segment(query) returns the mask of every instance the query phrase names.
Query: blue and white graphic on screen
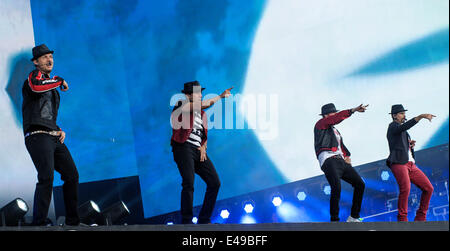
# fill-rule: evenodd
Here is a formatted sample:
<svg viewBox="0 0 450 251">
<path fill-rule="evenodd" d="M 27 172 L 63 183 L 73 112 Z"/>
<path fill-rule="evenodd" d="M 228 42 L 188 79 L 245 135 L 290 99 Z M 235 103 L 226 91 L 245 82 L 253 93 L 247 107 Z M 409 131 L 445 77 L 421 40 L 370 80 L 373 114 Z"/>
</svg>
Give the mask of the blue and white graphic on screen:
<svg viewBox="0 0 450 251">
<path fill-rule="evenodd" d="M 245 118 L 245 129 L 214 129 L 208 132 L 208 153 L 216 168 L 222 184 L 218 200 L 322 174 L 314 152 L 313 129 L 322 105 L 333 101 L 339 110 L 351 108 L 363 103 L 370 105 L 367 113 L 357 114 L 337 126 L 352 154 L 353 165 L 358 165 L 386 158 L 388 154 L 386 133 L 391 105 L 401 103 L 408 109 L 407 118 L 423 113 L 432 113 L 437 116 L 432 123 L 424 122 L 409 130 L 419 150 L 448 142 L 449 71 L 448 58 L 449 39 L 448 1 L 386 1 L 328 0 L 313 2 L 300 0 L 168 0 L 68 1 L 30 0 L 34 44 L 44 43 L 54 51 L 54 74 L 61 76 L 70 84 L 70 92 L 62 93 L 58 124 L 67 134 L 66 142 L 77 165 L 81 182 L 87 182 L 139 175 L 145 218 L 179 210 L 181 178 L 171 152 L 170 101 L 173 95 L 180 94 L 184 82 L 198 80 L 206 88 L 205 95 L 217 94 L 234 85 L 233 93 L 248 97 L 275 97 L 276 111 L 268 109 L 255 115 L 247 112 L 245 106 L 232 105 L 231 113 L 224 106 L 220 117 L 212 117 L 212 121 L 221 119 L 226 128 L 231 114 L 232 124 Z M 4 87 L 9 98 L 1 99 L 15 117 L 13 128 L 21 128 L 20 109 L 21 101 L 17 86 L 8 85 Z M 29 52 L 24 56 L 17 55 L 10 79 L 22 83 L 26 75 L 24 58 L 29 59 Z M 194 205 L 201 204 L 206 185 L 196 176 Z M 260 126 L 258 118 L 272 118 L 269 129 Z M 281 212 L 290 206 L 286 203 L 277 209 Z M 55 175 L 55 186 L 63 183 Z M 217 108 L 211 108 L 207 113 L 211 116 Z"/>
</svg>

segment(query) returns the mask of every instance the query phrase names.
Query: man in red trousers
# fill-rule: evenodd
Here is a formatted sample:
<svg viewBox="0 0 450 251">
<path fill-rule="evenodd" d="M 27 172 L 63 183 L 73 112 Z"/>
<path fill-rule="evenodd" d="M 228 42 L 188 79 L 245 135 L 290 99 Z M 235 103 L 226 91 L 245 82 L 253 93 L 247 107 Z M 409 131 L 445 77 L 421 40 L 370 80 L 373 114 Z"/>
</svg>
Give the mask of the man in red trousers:
<svg viewBox="0 0 450 251">
<path fill-rule="evenodd" d="M 390 154 L 386 161 L 397 181 L 400 191 L 398 199 L 398 221 L 408 221 L 407 215 L 408 211 L 408 200 L 411 184 L 412 183 L 419 187 L 422 191 L 419 208 L 416 213 L 415 221 L 426 221 L 426 217 L 431 197 L 434 189 L 428 178 L 426 176 L 415 164 L 415 158 L 414 151 L 415 141 L 411 139 L 407 131 L 408 130 L 419 122 L 423 118 L 427 119 L 431 122 L 432 118 L 436 116 L 429 114 L 422 114 L 410 120 L 406 121 L 405 111 L 407 111 L 400 103 L 391 107 L 391 115 L 393 119 L 388 128 L 387 135 L 389 146 Z"/>
</svg>

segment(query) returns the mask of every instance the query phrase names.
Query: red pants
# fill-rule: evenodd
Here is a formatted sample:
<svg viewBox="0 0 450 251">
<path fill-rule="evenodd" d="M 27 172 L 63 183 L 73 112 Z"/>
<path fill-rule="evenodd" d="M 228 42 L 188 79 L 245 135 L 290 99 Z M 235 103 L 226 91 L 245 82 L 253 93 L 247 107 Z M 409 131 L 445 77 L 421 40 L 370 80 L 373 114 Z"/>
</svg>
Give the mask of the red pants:
<svg viewBox="0 0 450 251">
<path fill-rule="evenodd" d="M 428 209 L 430 200 L 434 189 L 428 178 L 426 176 L 413 162 L 409 162 L 403 165 L 399 164 L 395 164 L 391 166 L 391 170 L 395 177 L 399 186 L 400 193 L 398 199 L 398 221 L 408 221 L 407 217 L 408 209 L 408 199 L 412 182 L 422 190 L 419 209 L 416 211 L 415 221 L 426 221 L 426 216 Z"/>
</svg>

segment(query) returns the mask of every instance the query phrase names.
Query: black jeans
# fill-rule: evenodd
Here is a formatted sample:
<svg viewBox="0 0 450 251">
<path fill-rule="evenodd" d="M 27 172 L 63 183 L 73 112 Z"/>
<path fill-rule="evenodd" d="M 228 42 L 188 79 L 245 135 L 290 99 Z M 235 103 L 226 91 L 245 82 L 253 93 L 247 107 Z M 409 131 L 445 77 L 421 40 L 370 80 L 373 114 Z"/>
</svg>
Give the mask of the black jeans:
<svg viewBox="0 0 450 251">
<path fill-rule="evenodd" d="M 339 205 L 341 190 L 341 179 L 352 185 L 354 189 L 351 213 L 352 218 L 360 218 L 360 213 L 361 207 L 365 186 L 364 182 L 354 168 L 349 164 L 344 161 L 344 159 L 336 157 L 332 157 L 327 159 L 326 159 L 324 163 L 321 168 L 325 175 L 331 188 L 330 207 L 330 211 L 331 221 L 339 221 Z"/>
<path fill-rule="evenodd" d="M 58 171 L 61 175 L 61 179 L 64 181 L 63 188 L 64 201 L 66 214 L 66 225 L 78 225 L 80 221 L 77 208 L 78 206 L 78 192 L 79 176 L 75 164 L 69 151 L 65 144 L 61 144 L 58 137 L 40 133 L 26 137 L 25 142 L 27 149 L 38 173 L 38 182 L 36 186 L 34 197 L 33 216 L 33 224 L 38 225 L 44 224 L 47 218 L 52 195 L 54 174 L 54 170 Z"/>
<path fill-rule="evenodd" d="M 181 207 L 182 224 L 188 224 L 192 223 L 193 213 L 193 203 L 194 181 L 195 173 L 199 175 L 207 185 L 206 191 L 202 207 L 198 219 L 198 224 L 205 224 L 210 223 L 210 219 L 215 205 L 220 185 L 220 180 L 213 164 L 208 156 L 204 162 L 200 162 L 200 151 L 194 146 L 188 143 L 182 144 L 174 144 L 172 149 L 174 158 L 182 178 Z"/>
</svg>

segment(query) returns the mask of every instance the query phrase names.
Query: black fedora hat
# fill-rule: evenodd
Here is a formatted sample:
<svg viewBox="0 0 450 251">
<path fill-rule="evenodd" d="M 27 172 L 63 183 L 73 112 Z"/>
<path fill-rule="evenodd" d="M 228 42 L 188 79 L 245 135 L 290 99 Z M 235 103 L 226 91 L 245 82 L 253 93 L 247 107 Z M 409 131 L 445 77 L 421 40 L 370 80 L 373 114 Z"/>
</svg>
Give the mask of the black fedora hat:
<svg viewBox="0 0 450 251">
<path fill-rule="evenodd" d="M 392 105 L 391 109 L 391 113 L 389 114 L 398 114 L 396 113 L 407 111 L 406 108 L 405 110 L 402 104 L 394 104 L 396 105 Z"/>
<path fill-rule="evenodd" d="M 321 114 L 318 114 L 323 116 L 331 113 L 338 112 L 338 111 L 333 103 L 328 103 L 330 104 L 326 104 L 322 106 L 321 110 Z"/>
<path fill-rule="evenodd" d="M 47 46 L 44 44 L 40 44 L 42 45 L 35 46 L 32 50 L 33 58 L 30 60 L 32 61 L 44 55 L 49 53 L 53 54 L 55 52 L 50 50 L 49 50 Z"/>
<path fill-rule="evenodd" d="M 201 91 L 205 90 L 205 88 L 202 88 L 201 87 L 200 83 L 197 81 L 190 81 L 192 82 L 188 82 L 184 83 L 184 89 L 180 91 L 185 94 L 191 94 L 195 91 L 197 91 L 201 89 Z"/>
</svg>

